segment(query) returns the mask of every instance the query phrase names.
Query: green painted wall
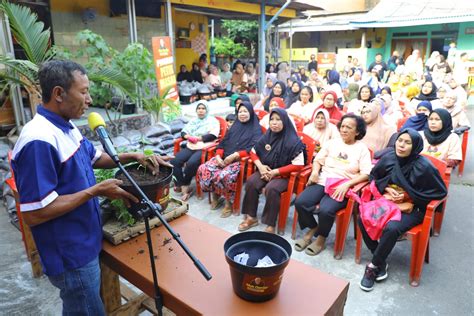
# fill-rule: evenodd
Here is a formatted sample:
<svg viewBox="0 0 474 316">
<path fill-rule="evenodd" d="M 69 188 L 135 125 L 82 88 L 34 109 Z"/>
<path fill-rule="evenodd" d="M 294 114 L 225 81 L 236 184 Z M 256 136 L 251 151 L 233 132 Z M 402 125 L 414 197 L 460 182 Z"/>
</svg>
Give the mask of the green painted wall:
<svg viewBox="0 0 474 316">
<path fill-rule="evenodd" d="M 367 58 L 366 67 L 368 67 L 374 60 L 375 62 L 375 56 L 377 53 L 381 53 L 383 58 L 383 61 L 387 61 L 390 56 L 389 54 L 386 54 L 385 50 L 385 46 L 384 46 L 380 48 L 371 48 L 367 49 Z"/>
<path fill-rule="evenodd" d="M 392 47 L 391 46 L 393 37 L 393 33 L 418 32 L 427 32 L 427 47 L 425 55 L 425 59 L 429 58 L 431 51 L 431 40 L 432 36 L 431 32 L 436 31 L 448 30 L 449 31 L 459 31 L 459 23 L 452 23 L 448 24 L 439 24 L 429 25 L 413 26 L 394 28 L 387 29 L 387 33 L 385 49 L 385 54 L 390 57 Z M 406 37 L 403 37 L 408 39 L 413 38 L 420 38 L 420 36 L 410 36 Z"/>
<path fill-rule="evenodd" d="M 474 22 L 467 22 L 463 23 L 460 23 L 459 29 L 458 40 L 458 44 L 457 46 L 459 50 L 474 50 L 474 34 L 465 34 L 466 27 L 467 28 L 474 28 Z"/>
</svg>

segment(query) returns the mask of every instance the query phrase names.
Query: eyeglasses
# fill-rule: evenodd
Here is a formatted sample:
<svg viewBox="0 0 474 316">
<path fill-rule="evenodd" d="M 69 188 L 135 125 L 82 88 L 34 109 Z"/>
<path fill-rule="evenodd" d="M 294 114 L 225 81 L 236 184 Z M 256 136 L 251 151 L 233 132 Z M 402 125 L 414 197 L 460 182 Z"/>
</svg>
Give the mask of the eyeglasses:
<svg viewBox="0 0 474 316">
<path fill-rule="evenodd" d="M 366 110 L 368 111 L 361 111 L 361 115 L 368 114 L 369 114 L 373 111 L 369 110 Z"/>
</svg>

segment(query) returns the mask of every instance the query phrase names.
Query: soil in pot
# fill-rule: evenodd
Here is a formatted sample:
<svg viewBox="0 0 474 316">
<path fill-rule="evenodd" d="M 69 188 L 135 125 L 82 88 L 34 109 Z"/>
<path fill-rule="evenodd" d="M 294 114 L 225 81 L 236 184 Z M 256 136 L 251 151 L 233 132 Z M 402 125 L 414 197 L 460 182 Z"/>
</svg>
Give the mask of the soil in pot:
<svg viewBox="0 0 474 316">
<path fill-rule="evenodd" d="M 152 202 L 160 204 L 162 210 L 165 210 L 170 199 L 169 188 L 172 177 L 172 168 L 164 167 L 160 167 L 160 172 L 155 175 L 151 174 L 150 170 L 146 170 L 138 164 L 133 164 L 126 167 L 126 169 L 131 176 L 137 183 L 145 194 Z M 122 188 L 139 198 L 140 196 L 130 182 L 121 171 L 117 171 L 115 178 L 123 181 Z M 129 211 L 134 217 L 138 217 L 137 211 L 147 207 L 141 203 L 133 203 L 129 209 Z"/>
</svg>

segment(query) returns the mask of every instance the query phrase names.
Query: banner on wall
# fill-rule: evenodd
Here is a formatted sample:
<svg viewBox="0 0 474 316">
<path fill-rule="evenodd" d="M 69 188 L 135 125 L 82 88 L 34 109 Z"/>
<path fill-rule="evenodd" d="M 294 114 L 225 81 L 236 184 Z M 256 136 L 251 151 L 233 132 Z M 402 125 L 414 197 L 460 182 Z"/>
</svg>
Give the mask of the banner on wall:
<svg viewBox="0 0 474 316">
<path fill-rule="evenodd" d="M 322 52 L 324 53 L 319 53 L 317 54 L 318 72 L 319 74 L 324 76 L 327 69 L 331 69 L 330 70 L 334 69 L 336 62 L 336 57 L 337 57 L 336 53 L 326 53 Z"/>
<path fill-rule="evenodd" d="M 152 42 L 153 58 L 155 67 L 158 89 L 160 97 L 165 93 L 167 89 L 171 88 L 167 96 L 168 99 L 172 99 L 178 102 L 179 97 L 177 89 L 176 78 L 174 70 L 173 55 L 172 56 L 171 42 L 170 37 L 165 36 L 161 37 L 153 37 Z"/>
</svg>

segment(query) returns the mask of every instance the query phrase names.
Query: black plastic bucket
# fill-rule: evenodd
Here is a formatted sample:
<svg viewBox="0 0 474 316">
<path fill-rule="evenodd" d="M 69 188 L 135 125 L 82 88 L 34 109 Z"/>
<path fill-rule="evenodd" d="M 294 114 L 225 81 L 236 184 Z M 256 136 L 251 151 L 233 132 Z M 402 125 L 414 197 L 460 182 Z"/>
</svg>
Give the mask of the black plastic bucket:
<svg viewBox="0 0 474 316">
<path fill-rule="evenodd" d="M 292 247 L 285 239 L 277 235 L 264 232 L 253 231 L 235 234 L 224 243 L 225 256 L 230 268 L 230 270 L 234 292 L 240 297 L 246 300 L 256 302 L 261 302 L 269 300 L 276 296 L 281 284 L 284 270 L 288 264 L 292 253 Z M 256 267 L 257 261 L 268 255 L 276 265 L 269 267 Z M 234 256 L 244 252 L 250 255 L 246 265 L 234 261 Z"/>
<path fill-rule="evenodd" d="M 166 209 L 167 206 L 170 199 L 170 184 L 172 179 L 173 169 L 170 167 L 160 166 L 160 173 L 162 172 L 166 174 L 158 181 L 152 184 L 144 185 L 139 184 L 140 179 L 133 179 L 138 182 L 141 189 L 145 194 L 152 202 L 160 204 L 162 211 Z M 138 212 L 139 211 L 147 207 L 146 204 L 141 202 L 135 203 L 131 202 L 131 207 L 130 205 L 129 211 L 135 218 L 139 219 Z M 141 200 L 141 198 L 138 192 L 134 186 L 122 184 L 121 188 L 135 196 Z M 138 164 L 132 164 L 125 167 L 126 170 L 137 169 Z M 120 169 L 115 176 L 116 177 L 122 173 Z"/>
</svg>

